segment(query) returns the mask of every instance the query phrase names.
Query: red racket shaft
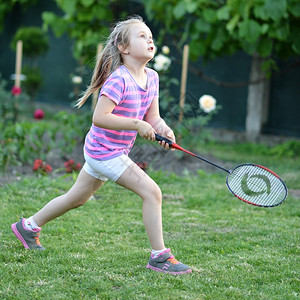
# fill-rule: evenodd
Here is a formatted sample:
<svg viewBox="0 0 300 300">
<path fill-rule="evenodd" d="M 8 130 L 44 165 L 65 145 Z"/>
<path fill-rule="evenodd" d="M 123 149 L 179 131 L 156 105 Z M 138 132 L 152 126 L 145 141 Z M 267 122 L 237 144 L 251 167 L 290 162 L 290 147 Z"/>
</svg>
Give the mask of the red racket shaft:
<svg viewBox="0 0 300 300">
<path fill-rule="evenodd" d="M 184 152 L 201 160 L 218 168 L 228 173 L 230 173 L 230 170 L 228 170 L 210 161 L 183 148 L 179 145 L 166 138 L 161 136 L 157 134 L 155 134 L 156 140 L 161 142 L 163 141 L 168 144 L 169 144 L 170 147 Z"/>
</svg>

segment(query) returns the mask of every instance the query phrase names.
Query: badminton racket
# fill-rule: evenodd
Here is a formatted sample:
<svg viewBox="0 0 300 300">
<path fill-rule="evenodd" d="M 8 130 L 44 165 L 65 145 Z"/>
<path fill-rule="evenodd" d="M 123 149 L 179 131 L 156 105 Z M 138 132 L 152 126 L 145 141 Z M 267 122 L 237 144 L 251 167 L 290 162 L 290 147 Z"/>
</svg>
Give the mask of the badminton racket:
<svg viewBox="0 0 300 300">
<path fill-rule="evenodd" d="M 226 184 L 229 191 L 237 198 L 249 204 L 261 207 L 272 207 L 277 206 L 283 202 L 286 199 L 288 191 L 286 186 L 282 179 L 275 173 L 267 168 L 260 165 L 249 163 L 241 164 L 229 170 L 202 157 L 185 149 L 168 139 L 157 134 L 155 134 L 156 140 L 161 142 L 163 141 L 169 145 L 169 147 L 182 151 L 203 161 L 228 173 L 226 180 Z"/>
</svg>

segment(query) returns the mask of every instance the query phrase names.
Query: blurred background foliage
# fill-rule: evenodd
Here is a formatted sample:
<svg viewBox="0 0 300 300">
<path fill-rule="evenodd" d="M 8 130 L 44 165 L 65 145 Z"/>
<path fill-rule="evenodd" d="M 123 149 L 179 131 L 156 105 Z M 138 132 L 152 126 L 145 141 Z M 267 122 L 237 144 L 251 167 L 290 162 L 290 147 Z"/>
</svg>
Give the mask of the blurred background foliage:
<svg viewBox="0 0 300 300">
<path fill-rule="evenodd" d="M 246 1 L 230 0 L 226 1 L 202 0 L 130 0 L 126 1 L 116 0 L 54 0 L 45 2 L 36 0 L 13 0 L 0 3 L 0 28 L 14 31 L 14 40 L 18 39 L 20 28 L 33 23 L 40 30 L 42 37 L 49 41 L 49 49 L 40 42 L 40 47 L 35 46 L 29 50 L 30 55 L 40 48 L 40 52 L 35 56 L 41 71 L 33 70 L 26 66 L 23 70 L 29 81 L 21 83 L 23 87 L 32 98 L 36 98 L 37 92 L 32 90 L 42 89 L 43 93 L 38 93 L 38 101 L 50 101 L 54 99 L 70 104 L 71 100 L 64 95 L 76 95 L 70 75 L 81 75 L 82 84 L 76 86 L 76 90 L 81 89 L 89 82 L 94 64 L 98 44 L 104 42 L 111 27 L 115 21 L 136 13 L 142 15 L 153 31 L 159 51 L 166 43 L 171 49 L 172 63 L 168 72 L 161 72 L 162 87 L 161 100 L 163 113 L 167 114 L 171 111 L 177 114 L 176 107 L 178 101 L 182 51 L 182 46 L 188 42 L 190 51 L 189 75 L 186 108 L 186 118 L 193 117 L 200 96 L 205 93 L 211 93 L 222 107 L 222 112 L 212 118 L 214 126 L 240 130 L 244 130 L 244 126 L 247 115 L 247 90 L 250 81 L 251 57 L 257 56 L 263 59 L 261 75 L 264 80 L 269 75 L 271 82 L 268 115 L 263 128 L 265 133 L 300 134 L 299 119 L 297 115 L 299 104 L 297 100 L 299 71 L 294 70 L 299 66 L 300 42 L 299 34 L 300 3 L 296 0 L 260 0 Z M 32 33 L 29 37 L 31 45 L 35 44 Z M 72 49 L 73 58 L 64 49 Z M 5 67 L 2 71 L 7 79 L 8 72 Z M 26 57 L 27 42 L 23 49 Z M 25 87 L 30 80 L 32 83 L 31 87 Z M 256 88 L 256 84 L 251 84 L 248 88 Z M 42 76 L 48 79 L 43 81 Z"/>
</svg>

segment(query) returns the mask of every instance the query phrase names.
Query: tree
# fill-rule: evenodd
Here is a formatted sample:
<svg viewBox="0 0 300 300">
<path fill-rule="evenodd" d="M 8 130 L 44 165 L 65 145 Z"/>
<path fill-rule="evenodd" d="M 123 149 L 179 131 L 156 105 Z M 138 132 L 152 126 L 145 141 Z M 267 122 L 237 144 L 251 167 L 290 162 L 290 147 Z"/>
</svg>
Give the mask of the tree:
<svg viewBox="0 0 300 300">
<path fill-rule="evenodd" d="M 163 0 L 159 1 L 153 0 L 143 0 L 147 16 L 152 20 L 162 25 L 161 36 L 170 35 L 177 45 L 181 48 L 187 42 L 190 46 L 190 57 L 195 60 L 201 57 L 207 60 L 225 55 L 231 55 L 236 52 L 242 50 L 252 56 L 252 65 L 250 73 L 250 84 L 248 90 L 246 128 L 248 140 L 255 140 L 259 136 L 266 111 L 268 92 L 268 78 L 276 68 L 276 58 L 289 58 L 298 56 L 300 52 L 300 4 L 298 0 L 254 0 L 250 1 L 242 0 Z"/>
<path fill-rule="evenodd" d="M 44 12 L 42 16 L 44 23 L 44 28 L 48 29 L 49 25 L 57 37 L 67 33 L 70 38 L 74 40 L 73 54 L 79 60 L 90 65 L 94 62 L 94 58 L 96 53 L 97 45 L 103 37 L 107 37 L 112 22 L 124 15 L 124 1 L 118 0 L 78 0 L 68 1 L 54 0 L 62 11 L 63 15 L 59 16 L 52 12 Z"/>
</svg>

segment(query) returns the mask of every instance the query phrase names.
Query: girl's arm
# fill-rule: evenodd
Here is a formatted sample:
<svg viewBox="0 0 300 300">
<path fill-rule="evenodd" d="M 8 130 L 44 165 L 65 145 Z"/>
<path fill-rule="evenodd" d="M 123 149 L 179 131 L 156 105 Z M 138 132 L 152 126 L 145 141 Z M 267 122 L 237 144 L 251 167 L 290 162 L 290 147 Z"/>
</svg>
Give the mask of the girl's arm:
<svg viewBox="0 0 300 300">
<path fill-rule="evenodd" d="M 160 116 L 159 107 L 159 100 L 157 96 L 152 102 L 152 103 L 145 117 L 145 121 L 149 123 L 155 130 L 159 135 L 169 138 L 172 142 L 176 142 L 175 137 L 175 136 L 172 130 L 165 122 Z M 168 143 L 166 146 L 164 141 L 163 143 L 162 141 L 161 145 L 166 148 L 169 148 Z"/>
<path fill-rule="evenodd" d="M 102 95 L 96 105 L 93 115 L 92 121 L 95 126 L 107 129 L 116 130 L 137 130 L 141 137 L 150 140 L 155 140 L 155 131 L 153 127 L 148 123 L 144 121 L 136 119 L 117 116 L 112 114 L 113 109 L 115 108 L 116 104 L 106 96 Z"/>
</svg>

